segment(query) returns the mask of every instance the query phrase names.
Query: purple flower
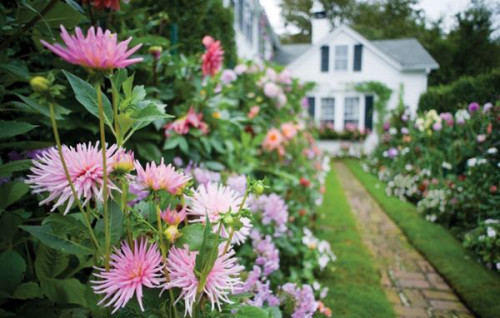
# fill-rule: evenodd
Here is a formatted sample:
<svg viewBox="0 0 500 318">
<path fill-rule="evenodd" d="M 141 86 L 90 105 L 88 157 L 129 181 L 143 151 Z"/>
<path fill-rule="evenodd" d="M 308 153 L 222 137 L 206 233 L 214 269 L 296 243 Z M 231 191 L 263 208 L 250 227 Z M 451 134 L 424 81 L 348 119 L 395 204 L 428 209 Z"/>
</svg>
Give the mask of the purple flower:
<svg viewBox="0 0 500 318">
<path fill-rule="evenodd" d="M 46 151 L 51 148 L 44 148 L 40 149 L 37 149 L 26 152 L 26 157 L 30 159 L 36 159 Z"/>
<path fill-rule="evenodd" d="M 227 181 L 227 185 L 235 191 L 242 195 L 244 195 L 246 190 L 247 184 L 246 176 L 244 175 L 236 175 L 228 177 Z"/>
<path fill-rule="evenodd" d="M 237 73 L 234 71 L 229 69 L 225 69 L 222 73 L 221 78 L 222 83 L 227 84 L 228 84 L 236 80 L 237 78 Z"/>
<path fill-rule="evenodd" d="M 441 122 L 435 122 L 432 127 L 433 127 L 433 130 L 436 131 L 440 131 L 442 129 L 442 125 Z"/>
<path fill-rule="evenodd" d="M 477 111 L 478 109 L 479 111 L 480 106 L 477 102 L 473 102 L 469 104 L 468 109 L 471 114 Z"/>
<path fill-rule="evenodd" d="M 17 152 L 13 150 L 11 151 L 7 154 L 7 156 L 9 160 L 9 161 L 13 161 L 22 160 L 23 158 L 23 156 Z"/>
<path fill-rule="evenodd" d="M 252 244 L 253 248 L 257 255 L 256 264 L 260 266 L 263 270 L 263 276 L 267 276 L 279 269 L 280 260 L 279 255 L 279 251 L 276 247 L 272 241 L 271 236 L 268 235 L 263 239 L 259 232 L 255 230 L 252 233 Z"/>
<path fill-rule="evenodd" d="M 199 168 L 200 167 L 193 169 L 193 175 L 198 183 L 202 185 L 206 185 L 211 182 L 219 182 L 220 180 L 220 173 L 214 172 L 207 169 Z"/>
<path fill-rule="evenodd" d="M 398 155 L 398 151 L 397 149 L 393 147 L 394 148 L 390 148 L 387 153 L 387 156 L 392 159 L 393 158 L 397 156 Z"/>
<path fill-rule="evenodd" d="M 301 104 L 302 108 L 307 109 L 309 107 L 309 103 L 307 98 L 305 97 L 301 100 Z"/>
<path fill-rule="evenodd" d="M 384 131 L 388 131 L 390 128 L 390 123 L 388 122 L 384 122 L 383 127 Z"/>
<path fill-rule="evenodd" d="M 402 129 L 401 127 L 401 133 L 405 135 L 408 135 L 409 133 L 409 129 L 407 127 L 403 127 Z"/>
<path fill-rule="evenodd" d="M 292 313 L 291 318 L 312 318 L 318 307 L 318 304 L 315 299 L 313 290 L 310 285 L 305 285 L 301 288 L 299 288 L 294 284 L 288 283 L 282 286 L 282 290 L 286 293 L 293 297 L 295 303 L 293 315 Z"/>
<path fill-rule="evenodd" d="M 409 115 L 405 113 L 401 116 L 401 120 L 405 122 L 407 122 L 409 119 Z"/>
<path fill-rule="evenodd" d="M 182 158 L 177 156 L 173 158 L 173 162 L 176 167 L 182 167 L 184 163 L 183 162 Z"/>
<path fill-rule="evenodd" d="M 489 112 L 492 107 L 493 109 L 493 104 L 491 103 L 486 103 L 483 107 L 483 112 L 485 113 Z"/>
<path fill-rule="evenodd" d="M 262 213 L 262 223 L 265 225 L 270 224 L 274 221 L 275 227 L 275 236 L 279 236 L 284 233 L 287 229 L 286 224 L 288 220 L 288 208 L 286 204 L 283 199 L 279 196 L 275 194 L 268 195 L 270 196 L 262 195 L 257 198 L 253 197 L 249 200 L 249 204 L 250 210 L 254 212 L 261 211 Z"/>
</svg>

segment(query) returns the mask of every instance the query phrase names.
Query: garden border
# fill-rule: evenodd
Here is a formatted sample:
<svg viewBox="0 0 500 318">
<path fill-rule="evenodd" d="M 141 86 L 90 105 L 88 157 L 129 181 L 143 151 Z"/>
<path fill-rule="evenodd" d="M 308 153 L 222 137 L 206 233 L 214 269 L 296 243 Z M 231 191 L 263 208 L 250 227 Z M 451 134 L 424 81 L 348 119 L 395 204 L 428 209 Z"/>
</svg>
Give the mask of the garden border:
<svg viewBox="0 0 500 318">
<path fill-rule="evenodd" d="M 329 241 L 337 257 L 337 261 L 330 266 L 320 278 L 322 285 L 330 287 L 330 292 L 323 302 L 332 309 L 332 317 L 341 317 L 356 318 L 360 317 L 385 318 L 395 317 L 394 310 L 382 288 L 379 274 L 374 265 L 373 257 L 362 241 L 355 216 L 352 212 L 335 169 L 333 167 L 326 179 L 326 192 L 324 196 L 324 201 L 318 211 L 319 216 L 316 227 L 318 237 Z M 333 265 L 336 269 L 332 272 Z"/>
<path fill-rule="evenodd" d="M 491 318 L 497 317 L 500 312 L 500 276 L 488 270 L 472 260 L 473 256 L 455 239 L 451 233 L 441 226 L 424 220 L 416 211 L 416 207 L 412 203 L 404 202 L 397 198 L 387 196 L 382 182 L 373 175 L 366 172 L 362 169 L 359 160 L 347 159 L 345 163 L 349 169 L 395 223 L 399 226 L 413 246 L 423 254 L 455 291 L 462 300 L 478 317 Z"/>
</svg>

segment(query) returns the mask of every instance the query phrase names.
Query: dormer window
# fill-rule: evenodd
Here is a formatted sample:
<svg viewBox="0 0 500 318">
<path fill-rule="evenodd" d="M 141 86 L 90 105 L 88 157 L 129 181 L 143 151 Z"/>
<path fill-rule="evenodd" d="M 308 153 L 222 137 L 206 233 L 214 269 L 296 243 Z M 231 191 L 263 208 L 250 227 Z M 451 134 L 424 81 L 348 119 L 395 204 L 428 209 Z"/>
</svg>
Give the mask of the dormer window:
<svg viewBox="0 0 500 318">
<path fill-rule="evenodd" d="M 347 71 L 348 67 L 348 46 L 346 45 L 337 45 L 339 46 L 335 46 L 334 59 L 334 70 L 337 71 Z"/>
</svg>

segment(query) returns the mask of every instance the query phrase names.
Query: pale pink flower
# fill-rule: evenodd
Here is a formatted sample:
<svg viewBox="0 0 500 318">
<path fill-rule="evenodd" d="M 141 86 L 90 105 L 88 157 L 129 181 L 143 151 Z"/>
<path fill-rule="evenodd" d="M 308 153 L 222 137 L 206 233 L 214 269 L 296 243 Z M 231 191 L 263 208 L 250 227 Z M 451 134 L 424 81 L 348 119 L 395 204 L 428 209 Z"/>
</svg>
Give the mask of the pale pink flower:
<svg viewBox="0 0 500 318">
<path fill-rule="evenodd" d="M 283 93 L 281 93 L 277 96 L 276 105 L 279 109 L 280 108 L 285 106 L 287 102 L 287 98 L 285 94 Z"/>
<path fill-rule="evenodd" d="M 212 76 L 216 74 L 220 70 L 223 61 L 224 51 L 221 46 L 220 41 L 216 41 L 210 36 L 205 36 L 202 41 L 203 45 L 205 46 L 206 50 L 202 57 L 202 69 L 203 75 L 208 76 Z"/>
<path fill-rule="evenodd" d="M 292 84 L 292 76 L 290 72 L 286 69 L 281 72 L 280 72 L 278 76 L 278 80 L 283 84 L 289 85 Z"/>
<path fill-rule="evenodd" d="M 206 185 L 200 185 L 196 190 L 190 199 L 187 214 L 196 218 L 190 222 L 198 222 L 205 223 L 205 216 L 207 215 L 210 222 L 212 223 L 216 223 L 221 219 L 221 214 L 230 213 L 237 213 L 240 209 L 242 202 L 242 196 L 229 187 L 224 186 L 216 183 L 210 183 Z M 243 243 L 250 232 L 251 224 L 250 219 L 242 217 L 240 220 L 243 224 L 242 228 L 234 233 L 232 243 L 237 244 Z M 230 230 L 222 226 L 220 234 L 223 237 L 228 238 Z M 218 232 L 219 225 L 213 225 L 213 232 Z M 245 202 L 244 209 L 247 206 Z"/>
<path fill-rule="evenodd" d="M 132 64 L 137 63 L 143 60 L 142 58 L 135 58 L 129 59 L 129 57 L 139 49 L 142 44 L 139 44 L 128 50 L 128 45 L 132 39 L 131 37 L 124 41 L 120 42 L 117 41 L 117 34 L 113 34 L 108 29 L 104 32 L 99 26 L 96 33 L 94 26 L 90 28 L 87 33 L 87 37 L 84 36 L 80 28 L 76 27 L 75 30 L 76 35 L 69 35 L 65 28 L 61 24 L 61 36 L 66 45 L 66 48 L 57 43 L 53 45 L 41 39 L 42 44 L 56 54 L 69 63 L 78 65 L 95 70 L 110 70 L 116 68 L 124 68 Z"/>
<path fill-rule="evenodd" d="M 92 199 L 99 201 L 103 200 L 103 183 L 102 153 L 98 143 L 94 146 L 90 144 L 79 144 L 74 148 L 63 145 L 62 150 L 69 174 L 77 195 L 79 199 L 83 199 L 82 205 L 84 206 Z M 52 201 L 55 202 L 51 210 L 52 211 L 63 204 L 67 204 L 64 213 L 67 214 L 75 200 L 64 170 L 57 148 L 53 147 L 45 151 L 32 161 L 34 166 L 31 169 L 31 174 L 27 176 L 26 183 L 30 185 L 35 194 L 48 192 L 48 197 L 41 201 L 40 205 L 46 204 Z M 117 145 L 113 145 L 106 150 L 107 160 L 107 173 L 110 174 L 113 170 L 113 157 L 117 149 Z M 110 195 L 112 190 L 119 190 L 108 178 L 108 195 Z"/>
<path fill-rule="evenodd" d="M 274 98 L 278 96 L 282 91 L 280 87 L 274 83 L 272 82 L 267 82 L 264 86 L 263 90 L 265 95 L 270 98 Z"/>
<path fill-rule="evenodd" d="M 263 146 L 265 150 L 271 151 L 277 149 L 279 149 L 284 139 L 283 135 L 281 133 L 278 129 L 274 128 L 273 128 L 268 131 L 268 132 L 263 142 Z"/>
<path fill-rule="evenodd" d="M 164 211 L 160 214 L 163 221 L 170 225 L 177 225 L 184 221 L 186 217 L 186 206 L 184 206 L 179 209 L 172 209 L 169 207 Z"/>
<path fill-rule="evenodd" d="M 292 139 L 296 136 L 298 131 L 297 126 L 297 125 L 291 122 L 286 122 L 288 123 L 283 123 L 281 126 L 281 131 L 283 135 L 287 140 L 291 140 Z"/>
<path fill-rule="evenodd" d="M 173 122 L 165 125 L 165 133 L 168 138 L 171 130 L 180 135 L 184 135 L 189 133 L 189 129 L 192 127 L 200 129 L 204 135 L 205 134 L 208 133 L 208 126 L 203 120 L 203 114 L 195 111 L 193 107 L 191 107 L 186 115 L 179 118 Z"/>
<path fill-rule="evenodd" d="M 108 272 L 103 268 L 95 268 L 99 272 L 94 274 L 100 280 L 91 280 L 92 288 L 96 294 L 103 294 L 106 296 L 97 304 L 101 304 L 107 301 L 106 306 L 114 306 L 113 314 L 119 309 L 125 307 L 128 302 L 135 294 L 141 310 L 144 311 L 142 299 L 143 295 L 143 286 L 150 288 L 160 288 L 164 280 L 162 270 L 163 267 L 161 254 L 158 249 L 156 244 L 148 245 L 146 238 L 139 241 L 134 241 L 133 250 L 125 240 L 120 249 L 115 248 L 115 253 L 111 255 L 110 269 Z"/>
<path fill-rule="evenodd" d="M 132 171 L 135 169 L 134 164 L 134 154 L 131 150 L 129 151 L 128 152 L 121 148 L 119 148 L 113 158 L 113 168 L 115 172 L 127 173 Z"/>
<path fill-rule="evenodd" d="M 260 107 L 257 105 L 255 105 L 251 107 L 250 110 L 247 115 L 248 118 L 251 119 L 255 118 L 259 113 L 260 111 Z"/>
<path fill-rule="evenodd" d="M 190 179 L 189 177 L 180 172 L 176 171 L 174 167 L 170 164 L 166 165 L 164 163 L 163 157 L 159 165 L 153 162 L 147 164 L 145 170 L 138 161 L 135 161 L 135 165 L 137 172 L 137 176 L 136 183 L 142 186 L 142 187 L 151 191 L 158 191 L 163 190 L 175 195 L 181 194 L 184 188 Z"/>
<path fill-rule="evenodd" d="M 244 73 L 248 70 L 248 67 L 244 64 L 241 64 L 237 65 L 234 69 L 236 73 L 236 74 L 240 75 Z"/>
<path fill-rule="evenodd" d="M 171 280 L 164 285 L 164 290 L 172 288 L 180 288 L 181 292 L 177 301 L 184 298 L 185 306 L 185 315 L 192 316 L 193 306 L 196 301 L 197 291 L 200 283 L 195 272 L 195 267 L 197 251 L 190 251 L 186 245 L 184 248 L 171 247 L 166 266 Z M 213 267 L 207 277 L 206 282 L 202 290 L 204 295 L 206 295 L 210 301 L 212 306 L 212 310 L 217 306 L 220 312 L 221 308 L 221 303 L 232 303 L 228 296 L 232 294 L 241 285 L 240 274 L 245 268 L 238 264 L 234 251 L 230 249 L 227 253 L 222 254 L 223 248 L 222 244 L 218 256 Z"/>
<path fill-rule="evenodd" d="M 230 69 L 226 69 L 222 72 L 221 77 L 221 82 L 224 84 L 228 84 L 236 80 L 237 78 L 237 73 L 234 71 Z"/>
</svg>

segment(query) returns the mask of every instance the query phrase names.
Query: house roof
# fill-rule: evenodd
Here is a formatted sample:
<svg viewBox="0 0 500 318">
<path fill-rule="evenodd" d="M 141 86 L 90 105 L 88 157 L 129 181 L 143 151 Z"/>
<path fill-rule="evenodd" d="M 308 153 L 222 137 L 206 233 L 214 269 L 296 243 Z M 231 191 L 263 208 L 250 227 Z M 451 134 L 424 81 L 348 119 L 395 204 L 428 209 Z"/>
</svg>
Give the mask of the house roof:
<svg viewBox="0 0 500 318">
<path fill-rule="evenodd" d="M 300 56 L 312 46 L 309 42 L 304 44 L 293 44 L 281 45 L 272 60 L 283 65 L 287 65 L 291 63 Z"/>
<path fill-rule="evenodd" d="M 339 32 L 345 32 L 355 39 L 369 48 L 376 54 L 399 70 L 404 71 L 436 69 L 440 66 L 415 38 L 403 39 L 370 41 L 346 25 L 341 25 L 328 34 L 316 44 L 296 44 L 282 45 L 276 53 L 273 60 L 283 65 L 287 65 L 292 68 L 301 63 L 309 54 L 309 53 L 336 36 Z"/>
<path fill-rule="evenodd" d="M 377 40 L 369 41 L 382 51 L 400 63 L 404 70 L 413 70 L 425 68 L 434 69 L 438 68 L 438 64 L 422 45 L 414 38 L 409 38 L 405 39 L 383 40 Z"/>
</svg>

